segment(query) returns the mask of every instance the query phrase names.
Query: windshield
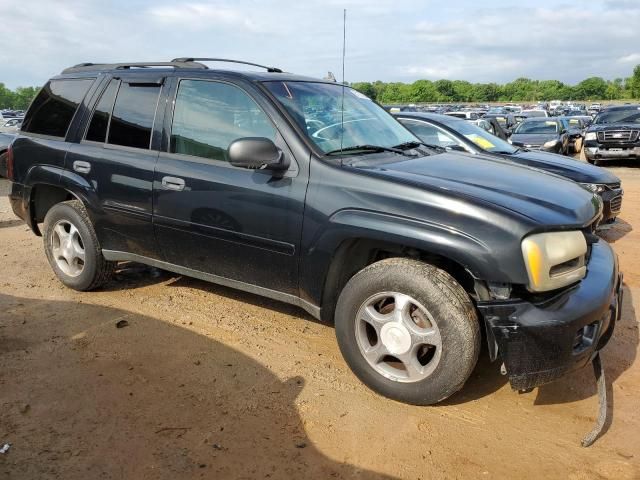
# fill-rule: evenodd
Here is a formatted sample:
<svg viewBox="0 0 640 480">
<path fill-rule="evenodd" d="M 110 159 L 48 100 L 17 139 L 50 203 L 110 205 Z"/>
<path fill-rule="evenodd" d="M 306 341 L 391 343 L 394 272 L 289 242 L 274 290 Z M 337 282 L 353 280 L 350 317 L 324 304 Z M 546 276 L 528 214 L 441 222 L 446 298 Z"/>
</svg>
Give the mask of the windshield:
<svg viewBox="0 0 640 480">
<path fill-rule="evenodd" d="M 293 118 L 311 141 L 325 153 L 365 145 L 373 145 L 385 147 L 393 147 L 407 143 L 420 141 L 389 114 L 366 96 L 353 89 L 336 84 L 292 81 L 288 82 L 272 81 L 263 83 Z M 341 107 L 343 103 L 343 89 L 344 91 L 344 114 Z"/>
<path fill-rule="evenodd" d="M 524 121 L 515 130 L 514 134 L 553 134 L 558 132 L 558 123 L 555 121 Z"/>
<path fill-rule="evenodd" d="M 596 116 L 594 123 L 597 124 L 624 123 L 640 123 L 640 107 L 633 109 L 629 109 L 609 111 L 603 111 Z"/>
<path fill-rule="evenodd" d="M 481 128 L 469 122 L 442 122 L 450 128 L 454 130 L 484 150 L 494 153 L 499 153 L 512 154 L 516 152 L 517 148 L 512 147 L 509 143 L 493 135 Z"/>
</svg>

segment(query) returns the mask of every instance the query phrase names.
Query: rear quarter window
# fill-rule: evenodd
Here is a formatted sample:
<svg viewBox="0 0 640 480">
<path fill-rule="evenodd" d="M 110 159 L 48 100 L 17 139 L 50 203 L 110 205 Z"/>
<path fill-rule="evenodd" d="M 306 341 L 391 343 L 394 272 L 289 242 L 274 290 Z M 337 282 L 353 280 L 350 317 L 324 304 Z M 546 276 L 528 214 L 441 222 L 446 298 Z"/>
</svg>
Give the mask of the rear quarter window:
<svg viewBox="0 0 640 480">
<path fill-rule="evenodd" d="M 34 100 L 27 113 L 23 124 L 22 131 L 32 133 L 64 138 L 78 106 L 95 79 L 70 79 L 68 80 L 52 80 L 43 87 Z"/>
</svg>

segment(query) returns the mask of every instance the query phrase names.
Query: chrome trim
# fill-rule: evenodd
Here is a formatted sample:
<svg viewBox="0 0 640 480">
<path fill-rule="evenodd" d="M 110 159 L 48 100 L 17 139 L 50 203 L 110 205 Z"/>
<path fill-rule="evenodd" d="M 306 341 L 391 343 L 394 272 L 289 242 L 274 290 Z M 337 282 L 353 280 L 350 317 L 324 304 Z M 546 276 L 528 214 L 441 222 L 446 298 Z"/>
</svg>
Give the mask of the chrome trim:
<svg viewBox="0 0 640 480">
<path fill-rule="evenodd" d="M 319 321 L 321 308 L 294 295 L 288 294 L 251 284 L 191 269 L 159 260 L 131 253 L 111 250 L 104 250 L 103 248 L 102 253 L 105 259 L 109 261 L 131 261 L 136 262 L 170 271 L 178 274 L 196 278 L 220 285 L 244 291 L 276 300 L 297 306 L 303 309 Z"/>
</svg>

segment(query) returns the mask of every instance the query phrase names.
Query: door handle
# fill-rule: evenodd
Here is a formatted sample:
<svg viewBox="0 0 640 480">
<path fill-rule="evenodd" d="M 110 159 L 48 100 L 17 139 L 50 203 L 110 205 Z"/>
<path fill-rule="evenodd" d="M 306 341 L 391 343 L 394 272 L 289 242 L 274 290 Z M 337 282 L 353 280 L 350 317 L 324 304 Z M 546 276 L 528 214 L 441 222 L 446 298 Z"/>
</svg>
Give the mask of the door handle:
<svg viewBox="0 0 640 480">
<path fill-rule="evenodd" d="M 91 170 L 91 165 L 89 162 L 81 161 L 74 161 L 73 164 L 73 168 L 75 172 L 86 174 L 90 172 Z"/>
<path fill-rule="evenodd" d="M 180 178 L 168 176 L 163 177 L 161 182 L 163 187 L 170 190 L 181 191 L 185 188 L 185 181 Z"/>
</svg>

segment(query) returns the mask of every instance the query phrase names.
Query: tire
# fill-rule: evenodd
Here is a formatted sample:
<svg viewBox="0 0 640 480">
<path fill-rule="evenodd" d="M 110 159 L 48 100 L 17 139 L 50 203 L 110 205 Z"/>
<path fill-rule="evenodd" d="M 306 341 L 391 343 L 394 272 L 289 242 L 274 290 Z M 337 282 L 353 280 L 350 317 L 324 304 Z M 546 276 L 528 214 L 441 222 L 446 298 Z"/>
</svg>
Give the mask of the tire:
<svg viewBox="0 0 640 480">
<path fill-rule="evenodd" d="M 351 278 L 341 292 L 336 306 L 335 327 L 338 344 L 345 360 L 357 377 L 371 389 L 386 397 L 414 405 L 428 405 L 438 403 L 461 389 L 475 367 L 480 351 L 480 328 L 475 308 L 465 290 L 446 272 L 429 264 L 410 259 L 393 258 L 380 261 L 365 268 Z M 436 345 L 432 347 L 413 342 L 406 353 L 406 332 L 395 328 L 401 322 L 407 331 L 432 332 L 423 336 Z M 409 306 L 403 312 L 413 312 L 410 317 L 397 312 L 396 307 L 404 303 L 407 297 Z M 370 358 L 389 352 L 380 362 L 365 358 L 365 350 L 370 351 Z M 364 321 L 372 307 L 375 311 L 376 322 Z M 409 358 L 408 362 L 402 361 L 403 370 L 393 358 Z M 435 337 L 436 332 L 439 336 L 439 347 Z M 404 323 L 399 321 L 397 315 L 401 315 Z"/>
<path fill-rule="evenodd" d="M 55 274 L 64 285 L 77 291 L 88 291 L 98 288 L 108 282 L 114 271 L 117 262 L 106 261 L 103 256 L 94 229 L 83 204 L 77 200 L 61 202 L 53 206 L 45 216 L 43 237 L 46 256 Z"/>
</svg>

